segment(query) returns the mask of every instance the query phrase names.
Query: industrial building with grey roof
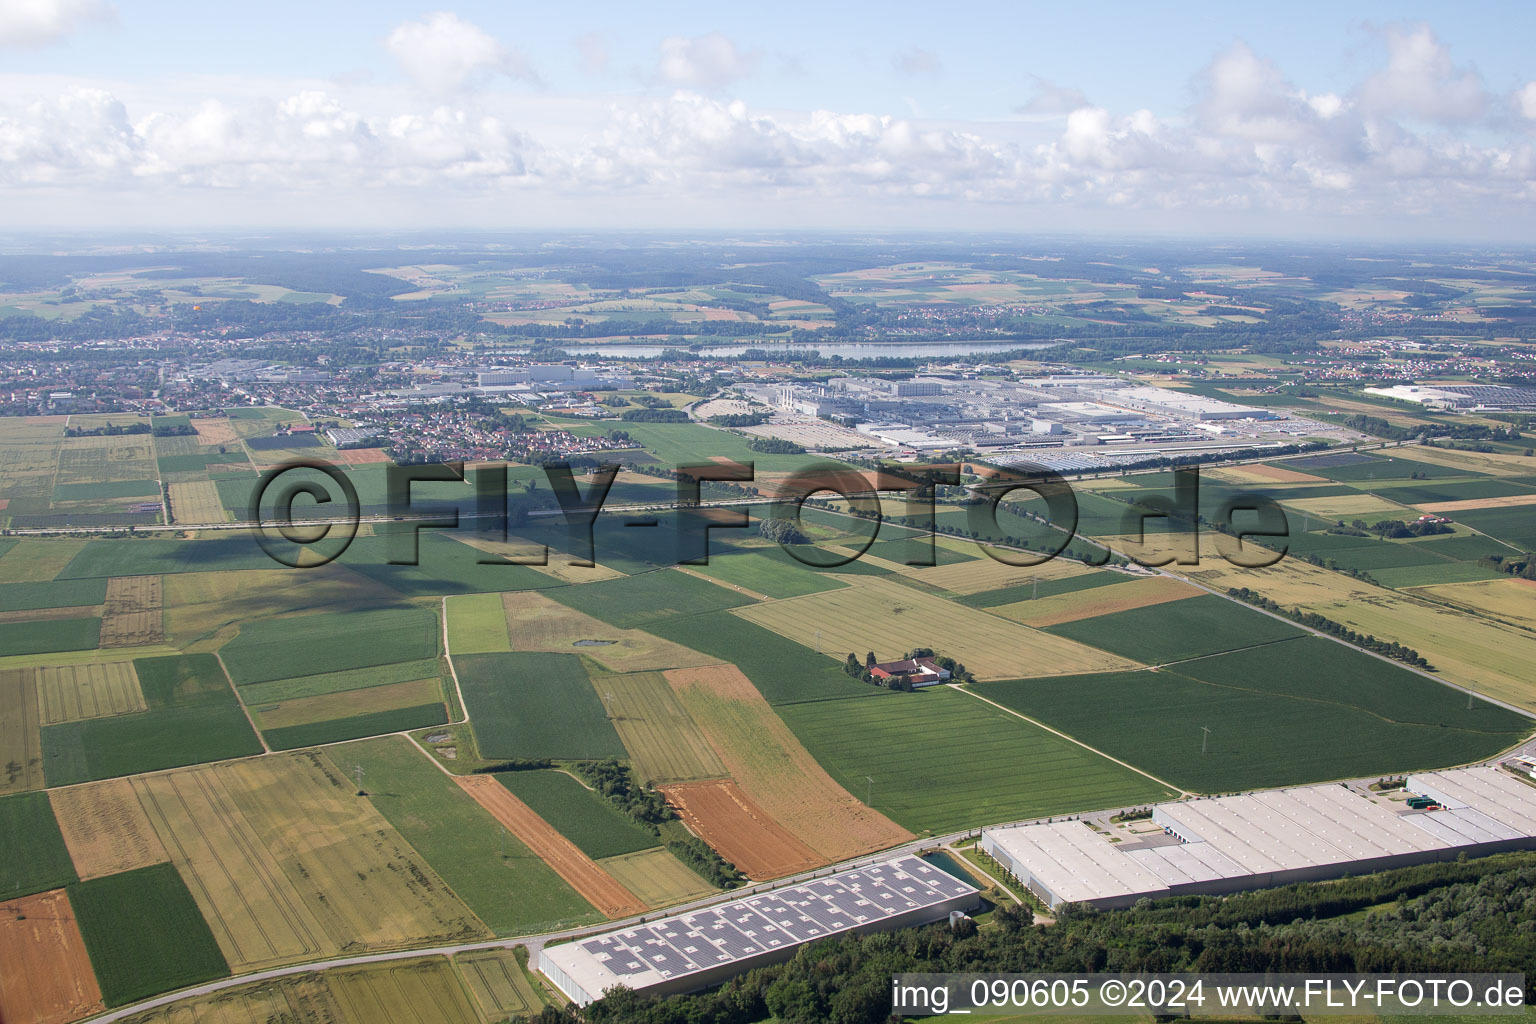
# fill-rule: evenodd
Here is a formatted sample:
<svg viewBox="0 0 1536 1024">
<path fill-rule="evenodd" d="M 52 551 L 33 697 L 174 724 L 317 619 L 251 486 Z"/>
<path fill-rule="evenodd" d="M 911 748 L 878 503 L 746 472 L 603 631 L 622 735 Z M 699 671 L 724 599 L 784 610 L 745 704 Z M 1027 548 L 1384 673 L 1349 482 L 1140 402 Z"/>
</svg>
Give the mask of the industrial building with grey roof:
<svg viewBox="0 0 1536 1024">
<path fill-rule="evenodd" d="M 1117 841 L 1081 820 L 984 830 L 982 849 L 1052 907 L 1078 902 L 1104 907 L 1128 906 L 1140 899 L 1196 893 L 1215 894 L 1336 877 L 1455 857 L 1463 851 L 1473 855 L 1536 847 L 1536 787 L 1496 767 L 1478 767 L 1409 775 L 1404 790 L 1432 807 L 1410 808 L 1405 801 L 1338 783 L 1157 805 L 1151 819 L 1163 829 Z"/>
<path fill-rule="evenodd" d="M 971 910 L 979 904 L 979 889 L 917 856 L 906 855 L 812 881 L 540 950 L 537 969 L 578 1005 L 587 1005 L 616 985 L 651 994 L 687 992 L 709 987 L 751 968 L 789 959 L 800 945 L 833 935 L 908 927 L 945 919 L 951 912 Z"/>
</svg>

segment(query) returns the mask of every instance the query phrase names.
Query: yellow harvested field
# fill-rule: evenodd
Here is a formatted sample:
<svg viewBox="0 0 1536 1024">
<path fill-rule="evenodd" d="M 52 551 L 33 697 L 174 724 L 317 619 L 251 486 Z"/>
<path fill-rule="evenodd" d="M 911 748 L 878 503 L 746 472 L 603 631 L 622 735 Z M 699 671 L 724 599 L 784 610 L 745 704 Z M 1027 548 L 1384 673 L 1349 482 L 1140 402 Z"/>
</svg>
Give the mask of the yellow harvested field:
<svg viewBox="0 0 1536 1024">
<path fill-rule="evenodd" d="M 1253 464 L 1252 465 L 1232 466 L 1202 470 L 1205 474 L 1214 478 L 1235 483 L 1269 484 L 1278 483 L 1329 483 L 1326 478 L 1277 466 Z"/>
<path fill-rule="evenodd" d="M 1425 503 L 1415 506 L 1425 511 L 1438 514 L 1481 509 L 1528 506 L 1536 503 L 1536 494 L 1521 494 L 1509 496 Z"/>
<path fill-rule="evenodd" d="M 1471 612 L 1536 630 L 1536 581 L 1510 578 L 1408 588 L 1411 593 L 1453 605 Z"/>
<path fill-rule="evenodd" d="M 601 859 L 595 862 L 616 879 L 627 889 L 651 908 L 661 907 L 708 895 L 716 890 L 664 848 L 657 848 Z"/>
<path fill-rule="evenodd" d="M 1178 571 L 1199 583 L 1221 590 L 1245 586 L 1282 605 L 1315 612 L 1365 634 L 1400 643 L 1419 651 L 1444 678 L 1523 708 L 1536 709 L 1536 679 L 1529 670 L 1536 661 L 1536 635 L 1519 628 L 1471 616 L 1462 611 L 1431 603 L 1408 594 L 1379 587 L 1290 558 L 1268 568 L 1252 570 L 1235 568 L 1211 553 L 1196 571 L 1180 567 Z"/>
<path fill-rule="evenodd" d="M 7 582 L 36 582 L 53 580 L 84 547 L 88 541 L 82 540 L 50 539 L 45 540 L 29 538 L 0 557 L 0 577 Z"/>
<path fill-rule="evenodd" d="M 216 485 L 211 480 L 199 480 L 191 482 L 168 484 L 170 509 L 173 523 L 207 524 L 227 522 L 229 518 L 219 497 Z"/>
<path fill-rule="evenodd" d="M 708 668 L 675 670 L 665 674 L 682 704 L 707 737 L 742 790 L 784 828 L 829 863 L 897 845 L 913 837 L 905 829 L 859 801 L 836 783 L 800 742 L 752 684 L 733 664 Z"/>
<path fill-rule="evenodd" d="M 452 959 L 466 987 L 479 1007 L 485 1020 L 494 1021 L 516 1016 L 532 1016 L 538 1013 L 543 1003 L 534 990 L 512 950 L 502 948 L 482 950 L 459 954 Z"/>
<path fill-rule="evenodd" d="M 1005 587 L 1029 583 L 1034 580 L 1059 579 L 1095 571 L 1068 559 L 1058 558 L 1033 566 L 1009 565 L 984 554 L 980 559 L 912 570 L 908 574 L 914 579 L 962 595 L 968 595 Z"/>
<path fill-rule="evenodd" d="M 720 663 L 716 659 L 636 629 L 619 629 L 551 599 L 536 591 L 519 591 L 502 594 L 512 650 L 583 654 L 613 672 L 644 671 Z M 581 640 L 604 640 L 612 643 L 598 647 L 575 647 Z"/>
<path fill-rule="evenodd" d="M 1498 476 L 1521 476 L 1536 473 L 1536 458 L 1501 452 L 1485 453 L 1416 446 L 1393 450 L 1393 458 L 1414 460 L 1473 473 L 1480 473 Z"/>
<path fill-rule="evenodd" d="M 107 584 L 105 604 L 100 631 L 100 646 L 104 648 L 158 644 L 165 639 L 163 624 L 163 585 L 161 576 L 112 577 Z"/>
<path fill-rule="evenodd" d="M 641 778 L 651 784 L 723 778 L 728 770 L 707 739 L 678 701 L 668 680 L 659 672 L 638 672 L 625 674 L 596 674 L 591 681 Z"/>
<path fill-rule="evenodd" d="M 1417 518 L 1416 511 L 1400 504 L 1371 494 L 1340 495 L 1299 499 L 1288 499 L 1281 493 L 1275 496 L 1285 507 L 1300 511 L 1312 516 L 1329 519 L 1383 517 L 1412 520 Z"/>
<path fill-rule="evenodd" d="M 227 446 L 238 443 L 238 436 L 227 419 L 219 418 L 194 419 L 189 421 L 196 432 L 199 445 L 218 445 Z"/>
<path fill-rule="evenodd" d="M 1160 576 L 1153 578 L 1136 580 L 994 607 L 988 610 L 1009 619 L 1039 628 L 1200 596 L 1204 591 L 1172 578 Z"/>
<path fill-rule="evenodd" d="M 1137 663 L 988 614 L 881 577 L 851 576 L 847 588 L 735 609 L 731 612 L 815 650 L 816 646 L 839 663 L 847 652 L 874 651 L 879 658 L 896 658 L 914 647 L 929 646 L 961 662 L 979 679 L 1004 679 L 1114 671 L 1139 667 Z"/>
<path fill-rule="evenodd" d="M 27 668 L 0 668 L 0 795 L 40 788 L 44 785 L 40 730 L 40 719 L 34 670 Z"/>
<path fill-rule="evenodd" d="M 148 710 L 132 661 L 108 663 L 57 666 L 35 669 L 41 725 L 53 725 L 65 722 L 135 713 Z"/>
<path fill-rule="evenodd" d="M 350 1024 L 480 1024 L 480 1016 L 451 964 L 444 958 L 435 957 L 350 968 L 326 973 L 324 977 L 342 1012 L 342 1019 Z"/>
<path fill-rule="evenodd" d="M 103 605 L 34 609 L 22 609 L 5 612 L 0 612 L 0 623 L 58 620 L 76 618 L 99 617 L 102 613 Z"/>
<path fill-rule="evenodd" d="M 591 566 L 572 565 L 568 556 L 552 546 L 547 549 L 540 541 L 516 538 L 505 542 L 483 538 L 472 533 L 458 539 L 477 549 L 529 567 L 563 582 L 577 584 L 594 582 L 621 577 L 623 573 L 598 563 Z M 544 564 L 535 564 L 542 557 L 546 560 Z"/>
<path fill-rule="evenodd" d="M 83 879 L 105 876 L 164 862 L 169 859 L 129 779 L 116 779 L 103 782 L 50 790 L 48 796 L 77 874 Z"/>
<path fill-rule="evenodd" d="M 322 957 L 488 938 L 490 933 L 368 801 L 355 797 L 355 786 L 318 754 L 298 753 L 177 771 L 133 780 L 135 788 L 170 857 L 187 882 L 228 961 L 238 972 Z"/>
</svg>

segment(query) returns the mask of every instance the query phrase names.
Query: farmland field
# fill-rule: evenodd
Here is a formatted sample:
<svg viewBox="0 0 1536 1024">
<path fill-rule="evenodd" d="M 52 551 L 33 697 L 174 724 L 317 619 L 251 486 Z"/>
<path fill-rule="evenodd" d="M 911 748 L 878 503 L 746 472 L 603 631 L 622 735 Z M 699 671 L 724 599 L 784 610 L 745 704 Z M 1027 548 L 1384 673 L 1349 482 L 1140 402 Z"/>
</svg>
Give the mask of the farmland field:
<svg viewBox="0 0 1536 1024">
<path fill-rule="evenodd" d="M 735 665 L 708 668 L 675 670 L 666 674 L 680 701 L 720 755 L 735 782 L 764 811 L 828 863 L 906 842 L 912 834 L 864 804 L 832 780 Z"/>
<path fill-rule="evenodd" d="M 99 643 L 102 620 L 94 617 L 26 622 L 0 623 L 0 656 L 28 655 L 96 649 Z"/>
<path fill-rule="evenodd" d="M 1536 630 L 1536 581 L 1505 578 L 1437 586 L 1425 586 L 1414 588 L 1413 593 L 1499 620 Z"/>
<path fill-rule="evenodd" d="M 989 607 L 992 613 L 1038 628 L 1042 628 L 1113 613 L 1178 601 L 1204 594 L 1201 590 L 1170 578 L 1160 576 L 1148 579 L 1129 580 L 1104 587 L 1098 587 Z"/>
<path fill-rule="evenodd" d="M 553 770 L 496 772 L 491 777 L 513 793 L 592 859 L 601 859 L 656 848 L 661 841 L 602 797 L 565 772 Z"/>
<path fill-rule="evenodd" d="M 1403 644 L 1420 652 L 1444 678 L 1521 707 L 1536 710 L 1536 688 L 1528 668 L 1536 661 L 1536 637 L 1524 630 L 1414 598 L 1293 559 L 1287 559 L 1265 570 L 1243 570 L 1211 559 L 1188 574 L 1199 583 L 1218 588 L 1247 587 L 1283 605 L 1317 613 L 1364 634 Z"/>
<path fill-rule="evenodd" d="M 776 550 L 765 548 L 745 548 L 737 552 L 721 555 L 712 555 L 707 565 L 692 566 L 690 570 L 771 598 L 786 598 L 838 588 L 844 584 L 837 575 L 818 571 L 784 556 Z"/>
<path fill-rule="evenodd" d="M 859 576 L 848 588 L 739 609 L 733 613 L 841 662 L 845 654 L 873 651 L 880 660 L 896 659 L 915 647 L 928 646 L 961 662 L 980 678 L 1005 678 L 1121 669 L 1131 665 L 1125 660 L 881 578 Z"/>
<path fill-rule="evenodd" d="M 447 882 L 485 924 L 500 935 L 519 934 L 598 921 L 601 916 L 542 861 L 514 837 L 508 837 L 498 823 L 406 739 L 393 737 L 360 742 L 335 751 L 335 763 L 349 770 L 361 765 L 369 800 Z"/>
<path fill-rule="evenodd" d="M 480 752 L 486 758 L 588 758 L 623 757 L 627 754 L 578 656 L 534 653 L 470 655 L 453 658 Z"/>
<path fill-rule="evenodd" d="M 426 659 L 415 661 L 369 667 L 245 685 L 239 688 L 241 696 L 250 706 L 394 684 L 421 679 L 440 678 L 439 659 Z"/>
<path fill-rule="evenodd" d="M 67 608 L 100 605 L 106 600 L 106 580 L 89 579 L 5 584 L 0 586 L 0 612 L 40 609 Z M 9 565 L 0 562 L 0 571 L 8 571 Z"/>
<path fill-rule="evenodd" d="M 1042 581 L 1089 575 L 1097 571 L 1063 558 L 1058 558 L 1033 566 L 1019 566 L 1011 565 L 984 555 L 981 559 L 920 569 L 910 573 L 912 578 L 957 594 L 966 595 Z"/>
<path fill-rule="evenodd" d="M 592 682 L 641 779 L 650 784 L 720 778 L 726 774 L 726 768 L 698 727 L 678 702 L 669 683 L 659 672 L 636 672 L 624 674 L 605 674 L 594 676 Z"/>
<path fill-rule="evenodd" d="M 1204 594 L 1183 600 L 1073 621 L 1051 627 L 1051 632 L 1134 659 L 1150 663 L 1171 663 L 1303 635 L 1301 627 L 1259 613 L 1220 596 Z"/>
<path fill-rule="evenodd" d="M 336 719 L 264 730 L 263 735 L 274 750 L 288 750 L 406 731 L 446 723 L 448 719 L 445 705 L 438 701 L 389 710 L 365 713 Z"/>
<path fill-rule="evenodd" d="M 161 611 L 164 607 L 164 589 L 158 576 L 126 576 L 108 580 L 106 584 L 106 608 L 101 615 L 101 646 L 134 646 L 143 643 L 159 643 L 166 638 L 161 620 Z"/>
<path fill-rule="evenodd" d="M 626 628 L 641 626 L 648 622 L 751 603 L 750 599 L 728 589 L 683 573 L 666 570 L 657 570 L 626 577 L 587 584 L 554 588 L 547 591 L 550 598 L 615 627 Z"/>
<path fill-rule="evenodd" d="M 431 658 L 438 656 L 438 616 L 430 609 L 394 609 L 317 614 L 265 620 L 243 624 L 239 635 L 221 650 L 221 657 L 237 685 Z"/>
<path fill-rule="evenodd" d="M 368 713 L 393 711 L 432 703 L 442 703 L 443 697 L 440 678 L 432 677 L 377 686 L 340 691 L 336 693 L 290 699 L 275 703 L 258 704 L 245 695 L 247 704 L 262 731 L 321 723 Z"/>
<path fill-rule="evenodd" d="M 69 888 L 69 896 L 106 1005 L 116 1007 L 160 992 L 228 976 L 231 971 L 197 905 L 175 868 L 164 864 L 82 882 Z"/>
<path fill-rule="evenodd" d="M 647 907 L 574 844 L 520 800 L 511 791 L 485 775 L 457 776 L 454 781 L 498 822 L 507 829 L 586 900 L 609 918 L 615 919 L 642 912 Z"/>
<path fill-rule="evenodd" d="M 261 746 L 215 657 L 206 654 L 135 659 L 134 666 L 149 712 L 51 725 L 42 729 L 43 766 L 48 785 L 59 786 L 261 753 Z"/>
<path fill-rule="evenodd" d="M 506 613 L 502 604 L 502 594 L 478 594 L 453 596 L 446 598 L 448 642 L 448 649 L 455 654 L 493 653 L 510 651 Z"/>
<path fill-rule="evenodd" d="M 228 639 L 233 627 L 254 620 L 306 611 L 328 611 L 339 607 L 359 611 L 401 606 L 399 595 L 382 584 L 334 564 L 300 571 L 269 568 L 224 572 L 179 573 L 165 577 L 165 627 L 175 642 L 186 646 L 208 638 Z M 299 675 L 308 675 L 317 670 L 303 670 Z"/>
<path fill-rule="evenodd" d="M 64 841 L 77 874 L 82 879 L 104 876 L 164 862 L 168 856 L 144 810 L 130 780 L 121 779 L 48 791 L 48 795 Z"/>
<path fill-rule="evenodd" d="M 534 990 L 513 952 L 505 949 L 492 949 L 458 954 L 452 961 L 486 1020 L 498 1020 L 516 1015 L 530 1016 L 538 1012 L 543 1003 Z"/>
<path fill-rule="evenodd" d="M 10 1024 L 66 1024 L 103 1010 L 104 1003 L 66 893 L 62 889 L 0 903 L 0 1019 Z"/>
<path fill-rule="evenodd" d="M 1531 724 L 1520 716 L 1480 701 L 1469 710 L 1464 694 L 1321 637 L 1306 637 L 1186 663 L 1169 670 L 990 684 L 978 687 L 980 693 L 1184 787 L 1209 792 L 1296 784 L 1453 765 L 1491 756 L 1523 736 Z"/>
<path fill-rule="evenodd" d="M 39 668 L 34 670 L 41 722 L 45 726 L 65 722 L 135 713 L 149 710 L 131 661 Z"/>
<path fill-rule="evenodd" d="M 207 479 L 169 484 L 169 504 L 174 522 L 201 524 L 226 522 L 229 518 L 219 498 L 216 485 Z"/>
<path fill-rule="evenodd" d="M 873 806 L 912 831 L 940 833 L 968 826 L 1095 808 L 1151 802 L 1171 796 L 1171 791 L 1094 753 L 961 692 L 948 688 L 934 688 L 914 694 L 886 693 L 878 699 L 825 701 L 782 706 L 776 709 L 805 746 L 847 791 L 873 799 Z M 947 736 L 964 746 L 962 757 L 943 739 Z"/>
<path fill-rule="evenodd" d="M 660 907 L 711 894 L 716 890 L 666 849 L 658 848 L 605 858 L 597 863 L 649 907 Z"/>
<path fill-rule="evenodd" d="M 0 873 L 0 899 L 8 899 L 62 886 L 77 879 L 69 852 L 62 837 L 47 795 L 38 791 L 0 797 L 0 863 L 6 867 Z"/>
<path fill-rule="evenodd" d="M 340 1008 L 342 1020 L 352 1024 L 480 1024 L 481 1019 L 458 976 L 447 959 L 437 957 L 341 969 L 323 975 L 328 989 Z"/>
<path fill-rule="evenodd" d="M 959 597 L 960 603 L 973 607 L 988 608 L 1051 597 L 1125 583 L 1135 578 L 1123 573 L 1106 571 L 1095 571 L 1053 579 L 1039 580 L 977 592 Z"/>
<path fill-rule="evenodd" d="M 554 653 L 580 653 L 614 672 L 639 671 L 716 663 L 715 659 L 638 629 L 620 629 L 552 599 L 540 591 L 522 591 L 499 595 L 505 610 L 504 629 L 510 629 L 512 649 L 519 651 L 540 651 Z M 598 644 L 578 646 L 582 641 Z"/>
<path fill-rule="evenodd" d="M 356 798 L 355 783 L 319 754 L 293 754 L 135 779 L 135 788 L 173 862 L 186 878 L 228 961 L 242 971 L 352 951 L 399 949 L 415 944 L 469 941 L 489 934 L 471 912 L 369 802 Z"/>
<path fill-rule="evenodd" d="M 816 853 L 786 830 L 731 781 L 677 783 L 659 787 L 690 828 L 743 873 L 756 880 L 778 877 L 817 866 L 821 862 Z"/>
<path fill-rule="evenodd" d="M 0 766 L 0 794 L 18 792 L 39 788 L 44 784 L 43 759 L 40 731 L 40 713 L 33 669 L 0 669 Z"/>
</svg>

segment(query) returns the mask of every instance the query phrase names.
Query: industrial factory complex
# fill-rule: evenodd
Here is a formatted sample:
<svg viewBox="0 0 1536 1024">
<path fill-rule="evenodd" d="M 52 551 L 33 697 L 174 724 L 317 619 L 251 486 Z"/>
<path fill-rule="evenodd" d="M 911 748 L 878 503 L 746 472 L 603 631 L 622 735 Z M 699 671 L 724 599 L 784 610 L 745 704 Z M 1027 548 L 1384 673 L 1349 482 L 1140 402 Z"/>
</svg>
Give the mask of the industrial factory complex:
<svg viewBox="0 0 1536 1024">
<path fill-rule="evenodd" d="M 1386 792 L 1338 783 L 1157 805 L 1148 828 L 1123 834 L 1089 821 L 1069 821 L 989 829 L 982 835 L 981 848 L 1051 907 L 1080 902 L 1106 908 L 1129 906 L 1140 899 L 1189 894 L 1215 894 L 1359 874 L 1455 857 L 1462 852 L 1475 856 L 1536 846 L 1536 788 L 1498 768 L 1488 766 L 1409 775 L 1403 788 Z"/>
<path fill-rule="evenodd" d="M 789 959 L 805 943 L 841 933 L 877 931 L 926 924 L 979 906 L 979 889 L 920 858 L 907 855 L 821 879 L 541 950 L 537 968 L 574 1002 L 586 1006 L 616 984 L 651 995 L 684 992 L 710 987 L 748 969 Z"/>
</svg>

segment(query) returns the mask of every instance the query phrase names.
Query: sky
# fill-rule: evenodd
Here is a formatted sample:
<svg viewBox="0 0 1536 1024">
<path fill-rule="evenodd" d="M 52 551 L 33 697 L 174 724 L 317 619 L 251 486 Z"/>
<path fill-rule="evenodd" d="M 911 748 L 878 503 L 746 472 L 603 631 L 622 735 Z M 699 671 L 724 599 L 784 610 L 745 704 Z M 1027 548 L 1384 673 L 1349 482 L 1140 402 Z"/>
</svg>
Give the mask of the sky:
<svg viewBox="0 0 1536 1024">
<path fill-rule="evenodd" d="M 343 3 L 329 0 L 218 4 L 139 0 L 0 0 L 0 221 L 10 229 L 727 230 L 971 231 L 1527 242 L 1536 220 L 1536 6 L 1517 4 L 1112 4 L 1087 15 L 1073 5 L 832 3 L 712 4 Z"/>
</svg>

